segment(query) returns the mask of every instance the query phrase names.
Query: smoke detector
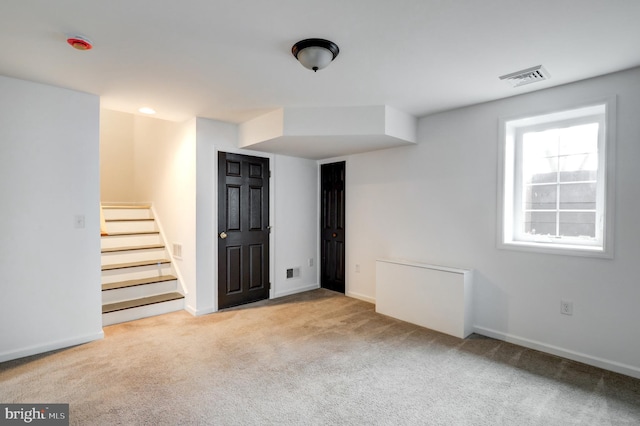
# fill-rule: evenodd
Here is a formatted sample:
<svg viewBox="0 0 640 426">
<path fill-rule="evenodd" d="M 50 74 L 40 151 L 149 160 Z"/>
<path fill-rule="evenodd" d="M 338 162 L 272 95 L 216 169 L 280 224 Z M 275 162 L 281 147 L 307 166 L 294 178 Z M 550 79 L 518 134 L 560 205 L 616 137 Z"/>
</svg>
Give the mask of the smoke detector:
<svg viewBox="0 0 640 426">
<path fill-rule="evenodd" d="M 510 83 L 513 87 L 517 87 L 546 80 L 550 78 L 550 74 L 546 71 L 542 65 L 537 66 L 518 71 L 505 75 L 499 77 L 500 80 L 505 80 Z"/>
<path fill-rule="evenodd" d="M 74 35 L 67 38 L 67 43 L 74 48 L 78 50 L 90 50 L 93 46 L 90 40 L 85 37 L 78 35 Z"/>
</svg>

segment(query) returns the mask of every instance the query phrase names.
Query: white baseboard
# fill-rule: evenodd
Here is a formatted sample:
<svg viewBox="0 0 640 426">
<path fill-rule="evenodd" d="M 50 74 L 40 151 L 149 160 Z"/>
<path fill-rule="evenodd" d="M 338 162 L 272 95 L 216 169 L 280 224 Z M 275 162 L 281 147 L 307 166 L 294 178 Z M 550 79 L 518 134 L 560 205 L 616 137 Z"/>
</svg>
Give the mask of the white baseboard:
<svg viewBox="0 0 640 426">
<path fill-rule="evenodd" d="M 358 299 L 367 302 L 374 304 L 376 302 L 375 298 L 354 292 L 347 291 L 345 294 L 346 296 Z"/>
<path fill-rule="evenodd" d="M 593 366 L 640 379 L 640 368 L 600 358 L 566 349 L 540 342 L 491 329 L 475 325 L 473 328 L 475 333 L 485 336 L 504 341 L 528 348 L 551 354 Z"/>
<path fill-rule="evenodd" d="M 218 311 L 213 307 L 211 307 L 203 309 L 199 309 L 199 310 L 189 305 L 186 305 L 184 309 L 189 313 L 194 316 L 200 316 L 209 314 L 213 313 Z"/>
<path fill-rule="evenodd" d="M 308 285 L 296 289 L 283 292 L 275 292 L 273 297 L 271 298 L 278 298 L 291 295 L 308 291 L 313 290 L 319 288 L 319 284 L 310 284 L 312 285 Z"/>
<path fill-rule="evenodd" d="M 320 288 L 318 284 L 312 284 L 292 290 L 284 292 L 275 292 L 273 296 L 269 299 L 273 299 L 295 294 Z M 185 310 L 189 313 L 194 316 L 198 316 L 205 315 L 217 312 L 218 309 L 211 307 L 203 309 L 196 309 L 189 305 L 185 306 Z"/>
<path fill-rule="evenodd" d="M 96 340 L 104 339 L 104 332 L 100 331 L 99 333 L 96 333 L 48 343 L 41 345 L 33 346 L 17 350 L 1 353 L 0 354 L 0 362 L 4 362 L 25 357 L 39 354 L 65 348 L 90 342 Z"/>
</svg>

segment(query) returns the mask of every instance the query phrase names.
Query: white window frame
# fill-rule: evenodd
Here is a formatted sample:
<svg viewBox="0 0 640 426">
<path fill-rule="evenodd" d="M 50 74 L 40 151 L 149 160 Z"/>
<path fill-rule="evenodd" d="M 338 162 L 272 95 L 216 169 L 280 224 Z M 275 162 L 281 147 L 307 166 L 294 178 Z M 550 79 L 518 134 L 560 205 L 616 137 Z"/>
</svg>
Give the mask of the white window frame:
<svg viewBox="0 0 640 426">
<path fill-rule="evenodd" d="M 508 118 L 500 118 L 499 174 L 498 181 L 498 248 L 579 256 L 613 258 L 614 179 L 615 127 L 615 96 L 578 106 L 553 111 Z M 535 236 L 518 232 L 514 224 L 521 223 L 522 218 L 517 207 L 522 199 L 522 193 L 515 188 L 522 188 L 521 164 L 522 160 L 520 150 L 522 135 L 527 132 L 544 130 L 549 128 L 566 127 L 594 121 L 594 115 L 599 117 L 598 157 L 596 237 L 595 241 L 576 238 L 551 238 L 544 236 Z"/>
</svg>

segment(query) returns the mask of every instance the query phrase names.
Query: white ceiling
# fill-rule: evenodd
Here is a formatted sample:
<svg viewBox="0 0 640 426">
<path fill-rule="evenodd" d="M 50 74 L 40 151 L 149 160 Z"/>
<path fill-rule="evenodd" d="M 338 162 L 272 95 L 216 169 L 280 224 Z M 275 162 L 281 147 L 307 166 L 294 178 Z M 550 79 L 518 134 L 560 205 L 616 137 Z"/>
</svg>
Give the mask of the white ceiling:
<svg viewBox="0 0 640 426">
<path fill-rule="evenodd" d="M 640 0 L 539 0 L 534 2 L 511 0 L 225 0 L 54 0 L 2 0 L 0 7 L 0 74 L 98 94 L 104 108 L 134 113 L 143 105 L 158 110 L 157 118 L 181 121 L 197 116 L 239 123 L 280 107 L 326 107 L 387 105 L 417 116 L 524 93 L 629 68 L 640 65 Z M 340 54 L 328 68 L 314 73 L 302 67 L 291 54 L 291 46 L 302 38 L 326 38 L 340 45 Z M 497 77 L 542 63 L 551 75 L 551 80 L 514 89 Z M 64 42 L 70 33 L 89 37 L 96 47 L 86 52 L 74 50 Z"/>
</svg>

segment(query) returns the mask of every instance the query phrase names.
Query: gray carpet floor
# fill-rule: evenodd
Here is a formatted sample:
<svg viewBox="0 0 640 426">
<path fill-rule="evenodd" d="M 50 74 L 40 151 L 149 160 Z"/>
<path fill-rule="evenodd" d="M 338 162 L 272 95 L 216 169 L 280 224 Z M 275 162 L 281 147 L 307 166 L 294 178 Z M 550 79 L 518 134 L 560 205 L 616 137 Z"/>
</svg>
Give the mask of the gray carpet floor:
<svg viewBox="0 0 640 426">
<path fill-rule="evenodd" d="M 377 314 L 371 304 L 321 289 L 198 317 L 181 312 L 105 327 L 106 338 L 84 345 L 0 364 L 0 403 L 69 403 L 71 425 L 527 425 L 640 425 L 640 380 L 595 368 L 500 341 L 473 335 L 465 341 Z"/>
</svg>

